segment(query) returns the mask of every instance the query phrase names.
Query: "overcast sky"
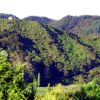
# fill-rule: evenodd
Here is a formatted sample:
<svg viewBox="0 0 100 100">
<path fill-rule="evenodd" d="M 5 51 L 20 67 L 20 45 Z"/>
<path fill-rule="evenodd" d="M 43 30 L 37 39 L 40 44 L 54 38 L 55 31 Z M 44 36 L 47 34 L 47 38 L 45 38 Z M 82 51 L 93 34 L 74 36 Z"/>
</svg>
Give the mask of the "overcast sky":
<svg viewBox="0 0 100 100">
<path fill-rule="evenodd" d="M 19 17 L 20 18 L 21 18 L 32 15 L 35 16 L 44 16 L 55 19 L 59 19 L 67 15 L 100 15 L 100 0 L 0 0 L 0 13 L 4 13 L 13 14 Z"/>
</svg>

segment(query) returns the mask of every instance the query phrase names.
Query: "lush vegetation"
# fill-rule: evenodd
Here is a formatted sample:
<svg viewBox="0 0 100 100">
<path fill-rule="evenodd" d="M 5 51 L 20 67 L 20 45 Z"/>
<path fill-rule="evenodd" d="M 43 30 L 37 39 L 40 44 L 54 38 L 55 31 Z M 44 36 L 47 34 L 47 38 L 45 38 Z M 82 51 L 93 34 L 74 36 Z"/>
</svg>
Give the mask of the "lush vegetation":
<svg viewBox="0 0 100 100">
<path fill-rule="evenodd" d="M 25 65 L 20 63 L 19 61 L 16 65 L 17 66 L 13 66 L 9 61 L 7 58 L 8 57 L 8 53 L 6 51 L 2 50 L 0 52 L 0 100 L 32 100 L 34 98 L 36 90 L 36 86 L 35 88 L 36 85 L 35 80 L 32 78 L 31 77 L 32 77 L 28 69 L 24 68 Z M 30 79 L 29 77 L 30 76 Z"/>
<path fill-rule="evenodd" d="M 98 78 L 99 79 L 94 79 L 94 80 L 88 83 L 82 84 L 84 85 L 80 84 L 76 85 L 63 86 L 60 84 L 59 84 L 54 87 L 50 87 L 49 88 L 49 85 L 47 89 L 43 88 L 42 89 L 43 93 L 42 91 L 41 94 L 36 95 L 35 100 L 99 100 L 100 98 L 100 79 Z M 41 87 L 40 90 L 36 91 L 39 92 L 41 91 Z"/>
<path fill-rule="evenodd" d="M 25 18 L 24 20 L 14 19 L 10 20 L 6 19 L 0 19 L 0 75 L 0 99 L 3 100 L 12 100 L 16 97 L 16 100 L 20 99 L 25 100 L 31 100 L 35 98 L 37 100 L 84 100 L 93 99 L 99 100 L 99 93 L 100 88 L 99 84 L 98 77 L 100 77 L 100 50 L 99 21 L 99 17 L 96 16 L 94 17 L 89 16 L 85 18 L 81 16 L 80 22 L 78 17 L 74 17 L 78 20 L 76 20 L 75 21 L 73 17 L 68 17 L 67 23 L 68 22 L 70 27 L 68 29 L 72 28 L 72 30 L 68 31 L 64 30 L 60 28 L 58 29 L 51 27 L 53 25 L 44 25 L 49 23 L 47 19 L 43 18 L 43 21 L 40 17 L 37 19 L 41 19 L 39 23 L 32 21 L 28 21 Z M 79 27 L 85 30 L 85 31 L 81 31 L 77 34 L 76 35 L 74 28 L 77 29 L 77 25 L 72 27 L 70 22 L 70 20 L 74 26 L 73 22 L 78 22 L 83 23 L 87 18 L 90 23 L 91 21 L 91 26 L 89 26 L 87 31 L 84 27 Z M 91 34 L 83 33 L 86 31 L 87 32 L 91 32 L 91 30 L 98 32 L 96 34 L 93 31 Z M 45 91 L 42 95 L 41 91 Z M 97 78 L 97 81 L 92 79 Z M 78 24 L 78 27 L 79 26 L 83 24 Z M 65 85 L 70 85 L 68 86 L 63 86 Z M 37 85 L 39 87 L 36 89 Z M 47 87 L 45 89 L 45 86 L 49 86 Z M 54 85 L 59 84 L 56 86 Z M 59 89 L 56 91 L 54 90 Z M 43 22 L 46 21 L 46 23 Z M 50 22 L 51 24 L 51 19 Z M 72 85 L 69 84 L 74 84 Z M 84 99 L 83 97 L 84 94 Z"/>
<path fill-rule="evenodd" d="M 49 18 L 43 17 L 34 16 L 30 16 L 23 19 L 25 20 L 32 21 L 36 21 L 36 22 L 44 24 L 48 24 L 52 22 L 53 21 L 55 20 Z"/>
<path fill-rule="evenodd" d="M 77 98 L 77 100 L 99 100 L 100 98 L 100 78 L 96 79 L 94 79 L 94 80 L 88 83 L 83 85 L 81 88 L 81 90 L 75 93 L 75 95 Z"/>
<path fill-rule="evenodd" d="M 57 21 L 53 21 L 50 23 L 49 24 L 49 25 L 54 27 L 58 29 L 64 30 L 66 32 L 72 32 L 76 34 L 82 34 L 87 35 L 91 34 L 94 35 L 92 34 L 99 35 L 100 35 L 100 16 L 92 16 L 88 15 L 85 15 L 81 16 L 66 16 L 63 18 Z"/>
</svg>

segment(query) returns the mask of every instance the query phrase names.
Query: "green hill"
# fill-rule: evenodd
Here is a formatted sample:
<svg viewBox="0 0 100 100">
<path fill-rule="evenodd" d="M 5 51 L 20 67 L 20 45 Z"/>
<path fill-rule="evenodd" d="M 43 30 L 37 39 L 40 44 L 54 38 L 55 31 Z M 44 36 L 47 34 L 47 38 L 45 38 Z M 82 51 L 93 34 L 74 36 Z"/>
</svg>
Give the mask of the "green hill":
<svg viewBox="0 0 100 100">
<path fill-rule="evenodd" d="M 61 19 L 57 21 L 51 22 L 49 25 L 58 29 L 60 29 L 66 32 L 72 32 L 76 34 L 80 34 L 89 35 L 89 34 L 100 35 L 99 26 L 100 28 L 100 16 L 92 16 L 88 15 L 85 15 L 81 16 L 66 16 Z"/>
<path fill-rule="evenodd" d="M 100 75 L 99 70 L 100 72 L 100 37 L 98 36 L 90 36 L 78 35 L 71 33 L 67 33 L 57 29 L 51 27 L 46 25 L 40 24 L 36 22 L 23 20 L 7 20 L 1 19 L 0 22 L 0 48 L 2 48 L 7 51 L 7 52 L 9 56 L 8 58 L 14 67 L 18 62 L 23 63 L 24 63 L 26 67 L 31 68 L 32 68 L 33 72 L 32 72 L 35 76 L 37 79 L 39 72 L 40 74 L 40 84 L 41 86 L 45 86 L 49 83 L 52 85 L 57 84 L 55 83 L 70 84 L 75 82 L 79 82 L 81 79 L 81 82 L 85 82 L 90 80 L 94 78 L 95 77 L 99 77 Z"/>
<path fill-rule="evenodd" d="M 33 16 L 27 16 L 29 17 L 25 17 L 24 20 L 31 21 L 35 21 L 42 24 L 48 24 L 54 21 L 55 21 L 55 20 L 45 17 Z"/>
</svg>

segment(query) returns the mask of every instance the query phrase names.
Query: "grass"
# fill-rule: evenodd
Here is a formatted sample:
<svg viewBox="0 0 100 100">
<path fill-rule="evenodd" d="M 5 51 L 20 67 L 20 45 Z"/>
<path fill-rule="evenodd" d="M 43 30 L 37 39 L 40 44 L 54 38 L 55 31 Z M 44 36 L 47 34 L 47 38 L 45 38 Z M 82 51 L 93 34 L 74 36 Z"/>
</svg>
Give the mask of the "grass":
<svg viewBox="0 0 100 100">
<path fill-rule="evenodd" d="M 36 99 L 35 100 L 42 100 L 42 99 L 39 99 L 39 98 L 41 98 L 41 97 L 45 96 L 48 91 L 52 91 L 52 92 L 60 92 L 60 91 L 63 91 L 64 93 L 66 93 L 66 94 L 75 93 L 75 92 L 80 90 L 81 85 L 79 84 L 78 85 L 68 85 L 68 86 L 63 86 L 58 84 L 58 86 L 55 86 L 55 87 L 37 87 Z M 38 99 L 37 99 L 38 98 Z"/>
<path fill-rule="evenodd" d="M 48 90 L 48 87 L 37 87 L 36 97 L 37 96 L 41 96 L 45 95 Z"/>
</svg>

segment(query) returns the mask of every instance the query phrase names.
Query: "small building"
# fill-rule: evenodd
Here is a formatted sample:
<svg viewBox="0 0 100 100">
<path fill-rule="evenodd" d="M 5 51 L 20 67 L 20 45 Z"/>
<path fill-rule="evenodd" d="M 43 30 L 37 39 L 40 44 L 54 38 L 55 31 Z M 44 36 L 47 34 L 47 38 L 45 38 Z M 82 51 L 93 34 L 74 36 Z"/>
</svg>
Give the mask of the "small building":
<svg viewBox="0 0 100 100">
<path fill-rule="evenodd" d="M 7 18 L 9 19 L 7 20 L 12 20 L 14 18 L 11 16 Z"/>
</svg>

